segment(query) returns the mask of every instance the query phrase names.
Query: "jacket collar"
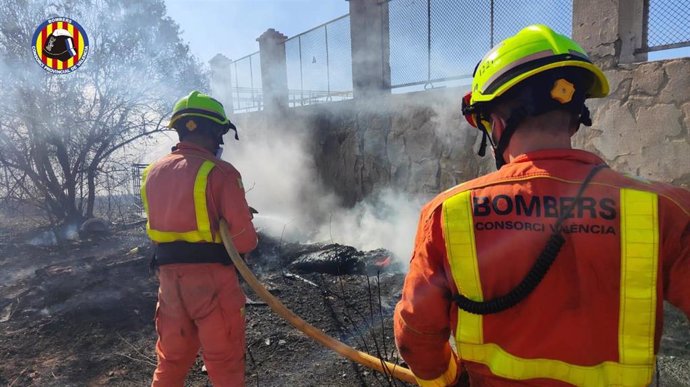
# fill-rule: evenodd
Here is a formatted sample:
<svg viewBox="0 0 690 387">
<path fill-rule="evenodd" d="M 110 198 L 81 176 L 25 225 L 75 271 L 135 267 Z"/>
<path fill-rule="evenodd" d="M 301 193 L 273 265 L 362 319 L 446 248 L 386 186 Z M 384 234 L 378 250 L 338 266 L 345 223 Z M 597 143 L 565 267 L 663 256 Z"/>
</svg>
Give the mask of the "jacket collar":
<svg viewBox="0 0 690 387">
<path fill-rule="evenodd" d="M 605 163 L 599 156 L 587 151 L 576 149 L 548 149 L 544 150 L 540 150 L 526 153 L 518 156 L 508 164 L 513 164 L 543 160 L 550 160 L 573 161 L 593 165 Z"/>
<path fill-rule="evenodd" d="M 190 142 L 182 141 L 175 145 L 176 150 L 189 151 L 193 151 L 203 153 L 209 155 L 214 155 L 213 153 L 206 149 L 200 146 Z"/>
</svg>

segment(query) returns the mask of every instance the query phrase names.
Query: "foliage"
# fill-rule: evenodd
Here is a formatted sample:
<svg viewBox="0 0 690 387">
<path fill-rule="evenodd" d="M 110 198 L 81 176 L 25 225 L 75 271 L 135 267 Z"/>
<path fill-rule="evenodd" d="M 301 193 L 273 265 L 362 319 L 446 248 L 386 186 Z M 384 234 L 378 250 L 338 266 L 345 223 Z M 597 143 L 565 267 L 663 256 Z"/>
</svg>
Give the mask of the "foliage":
<svg viewBox="0 0 690 387">
<path fill-rule="evenodd" d="M 162 0 L 25 1 L 0 0 L 0 83 L 2 90 L 0 101 L 0 178 L 3 182 L 5 198 L 35 204 L 56 224 L 72 223 L 94 216 L 96 197 L 128 181 L 129 165 L 143 146 L 152 141 L 153 135 L 165 129 L 161 123 L 171 108 L 174 100 L 194 89 L 204 90 L 207 84 L 206 73 L 181 39 L 179 26 L 168 17 Z M 90 52 L 83 66 L 71 74 L 54 75 L 42 70 L 34 60 L 31 45 L 32 34 L 41 22 L 56 15 L 74 19 L 84 27 L 89 38 Z"/>
</svg>

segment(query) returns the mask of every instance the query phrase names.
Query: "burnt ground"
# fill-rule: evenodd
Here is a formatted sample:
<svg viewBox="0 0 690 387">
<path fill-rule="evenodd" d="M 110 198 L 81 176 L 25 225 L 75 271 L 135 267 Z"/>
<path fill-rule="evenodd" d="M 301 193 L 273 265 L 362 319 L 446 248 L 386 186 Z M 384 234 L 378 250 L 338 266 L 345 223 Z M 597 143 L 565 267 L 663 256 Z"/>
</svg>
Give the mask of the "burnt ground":
<svg viewBox="0 0 690 387">
<path fill-rule="evenodd" d="M 157 281 L 149 272 L 148 265 L 151 249 L 142 228 L 121 229 L 106 237 L 48 247 L 31 246 L 25 242 L 37 231 L 18 228 L 6 222 L 0 224 L 0 386 L 148 386 L 155 364 L 155 332 L 152 319 L 156 301 Z M 249 261 L 250 266 L 267 288 L 287 306 L 310 323 L 350 345 L 373 354 L 385 354 L 392 362 L 397 359 L 392 337 L 392 310 L 399 297 L 404 275 L 390 267 L 377 276 L 375 262 L 379 262 L 384 254 L 383 250 L 360 256 L 367 264 L 364 270 L 368 275 L 299 274 L 300 259 L 314 252 L 345 248 L 341 246 L 306 246 L 281 244 L 264 237 L 262 244 Z M 246 295 L 255 301 L 247 306 L 247 386 L 387 386 L 393 385 L 377 372 L 365 369 L 339 357 L 310 340 L 276 316 L 245 287 Z M 684 316 L 668 307 L 662 351 L 659 362 L 662 386 L 690 386 L 690 333 Z M 188 376 L 187 386 L 210 386 L 198 359 Z"/>
<path fill-rule="evenodd" d="M 156 303 L 157 279 L 149 274 L 148 264 L 152 250 L 141 227 L 117 231 L 106 237 L 48 247 L 35 246 L 25 243 L 37 230 L 18 232 L 10 227 L 0 227 L 0 386 L 148 386 L 155 364 L 155 331 L 152 319 Z M 377 277 L 374 269 L 369 274 L 337 275 L 299 273 L 299 259 L 315 252 L 346 249 L 355 255 L 360 253 L 342 246 L 307 246 L 280 244 L 263 237 L 263 242 L 249 260 L 250 267 L 273 294 L 279 297 L 284 304 L 313 325 L 356 348 L 374 354 L 386 354 L 391 360 L 396 357 L 392 336 L 392 310 L 400 295 L 404 274 L 383 272 Z M 344 360 L 310 340 L 278 317 L 243 284 L 246 293 L 253 301 L 247 307 L 247 386 L 383 386 L 394 385 L 379 374 Z M 199 359 L 188 375 L 187 386 L 210 386 Z M 383 251 L 378 251 L 362 258 L 380 262 Z M 362 270 L 345 260 L 344 270 Z"/>
</svg>

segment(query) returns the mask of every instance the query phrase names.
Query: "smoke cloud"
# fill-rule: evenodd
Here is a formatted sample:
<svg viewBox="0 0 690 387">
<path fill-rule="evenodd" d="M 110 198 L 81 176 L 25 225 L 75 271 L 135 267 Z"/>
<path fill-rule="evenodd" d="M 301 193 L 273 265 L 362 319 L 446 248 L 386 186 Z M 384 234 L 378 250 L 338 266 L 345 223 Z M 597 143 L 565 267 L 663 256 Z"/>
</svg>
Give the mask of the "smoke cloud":
<svg viewBox="0 0 690 387">
<path fill-rule="evenodd" d="M 321 183 L 313 155 L 309 152 L 308 131 L 298 131 L 294 129 L 308 125 L 303 122 L 279 122 L 271 121 L 259 126 L 252 124 L 245 130 L 239 125 L 241 142 L 227 140 L 223 158 L 233 164 L 242 174 L 249 204 L 260 212 L 255 217 L 255 225 L 270 235 L 285 242 L 291 241 L 347 244 L 362 250 L 385 248 L 389 250 L 406 266 L 411 254 L 419 211 L 425 199 L 388 188 L 384 188 L 350 208 L 343 206 L 339 197 Z M 253 118 L 260 120 L 259 115 L 252 115 L 248 121 L 254 123 Z"/>
</svg>

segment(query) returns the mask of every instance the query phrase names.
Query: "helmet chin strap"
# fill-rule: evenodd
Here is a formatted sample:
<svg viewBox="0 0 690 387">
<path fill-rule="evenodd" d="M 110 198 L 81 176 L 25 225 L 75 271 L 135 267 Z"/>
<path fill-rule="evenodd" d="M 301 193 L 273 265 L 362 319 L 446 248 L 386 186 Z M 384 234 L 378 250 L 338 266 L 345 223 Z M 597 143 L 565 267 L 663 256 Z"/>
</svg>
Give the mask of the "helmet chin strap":
<svg viewBox="0 0 690 387">
<path fill-rule="evenodd" d="M 523 107 L 515 109 L 508 120 L 501 136 L 501 137 L 496 145 L 482 123 L 478 124 L 484 135 L 478 155 L 482 156 L 485 154 L 486 142 L 487 137 L 491 141 L 491 145 L 494 151 L 494 153 L 496 168 L 499 169 L 507 163 L 503 156 L 503 154 L 507 148 L 512 137 L 520 123 L 528 116 L 528 111 Z"/>
<path fill-rule="evenodd" d="M 503 158 L 503 154 L 507 148 L 514 133 L 522 121 L 530 115 L 529 110 L 523 106 L 514 110 L 506 123 L 506 126 L 496 146 L 495 147 L 492 141 L 497 170 L 508 162 Z M 586 126 L 591 126 L 592 124 L 589 109 L 583 104 L 580 114 L 579 123 Z M 483 129 L 486 137 L 488 132 L 484 129 Z"/>
<path fill-rule="evenodd" d="M 590 112 L 586 105 L 583 102 L 581 113 L 580 111 L 579 123 L 588 127 L 592 126 L 592 121 L 590 116 Z"/>
<path fill-rule="evenodd" d="M 484 157 L 486 152 L 487 143 L 490 142 L 493 149 L 494 148 L 495 150 L 495 146 L 493 140 L 489 134 L 488 129 L 484 126 L 483 121 L 483 120 L 479 119 L 477 123 L 478 128 L 479 128 L 483 135 L 478 154 L 480 157 Z"/>
</svg>

